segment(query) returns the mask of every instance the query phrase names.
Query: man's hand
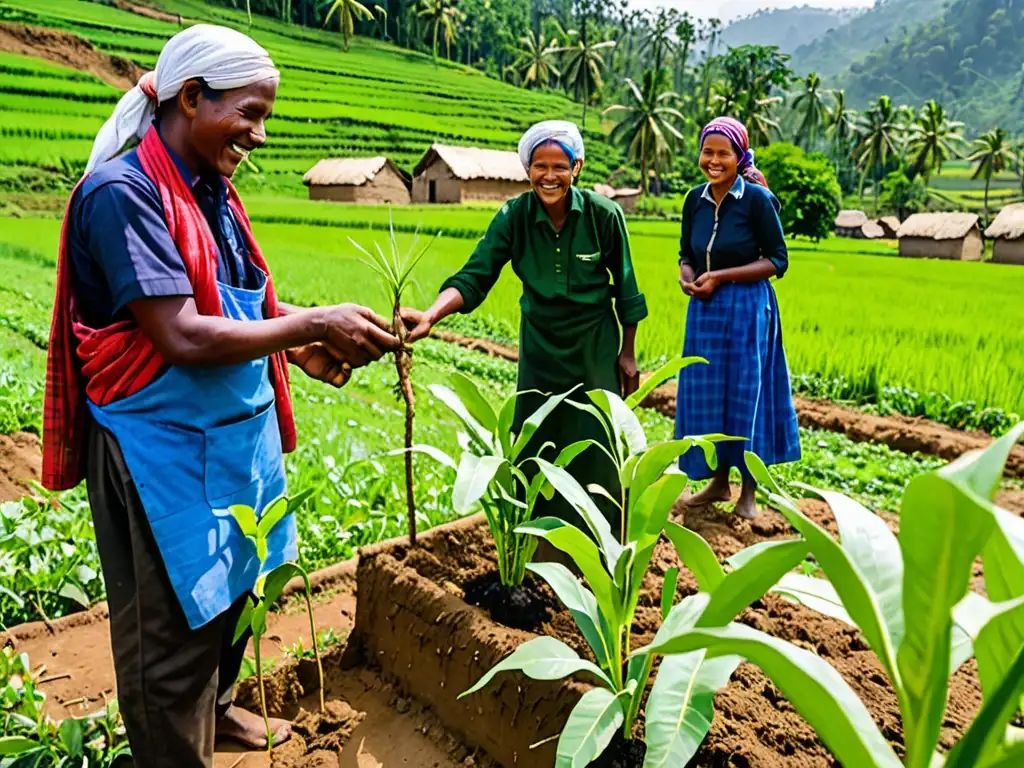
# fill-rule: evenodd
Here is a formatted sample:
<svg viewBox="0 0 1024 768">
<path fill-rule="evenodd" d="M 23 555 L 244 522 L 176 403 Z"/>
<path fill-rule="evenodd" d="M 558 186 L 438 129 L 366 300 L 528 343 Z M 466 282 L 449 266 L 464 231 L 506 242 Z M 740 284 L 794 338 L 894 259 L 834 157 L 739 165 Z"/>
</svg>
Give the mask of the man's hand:
<svg viewBox="0 0 1024 768">
<path fill-rule="evenodd" d="M 639 375 L 634 354 L 626 352 L 622 352 L 619 356 L 617 361 L 617 365 L 621 396 L 625 398 L 637 391 L 639 387 Z"/>
<path fill-rule="evenodd" d="M 339 388 L 346 384 L 352 373 L 352 367 L 338 352 L 322 342 L 317 342 L 305 346 L 287 350 L 288 361 L 297 366 L 309 377 L 326 383 Z"/>
<path fill-rule="evenodd" d="M 433 328 L 433 321 L 429 318 L 429 313 L 414 309 L 410 307 L 401 307 L 401 316 L 404 323 L 409 332 L 407 340 L 410 344 L 428 336 Z"/>
<path fill-rule="evenodd" d="M 698 277 L 694 284 L 690 295 L 705 300 L 711 297 L 719 285 L 721 283 L 714 272 L 707 272 Z"/>
<path fill-rule="evenodd" d="M 691 296 L 693 295 L 694 281 L 694 271 L 692 267 L 685 262 L 680 262 L 679 269 L 679 283 L 684 294 Z"/>
<path fill-rule="evenodd" d="M 352 304 L 342 304 L 326 308 L 324 318 L 326 325 L 326 343 L 338 357 L 344 360 L 353 368 L 357 368 L 379 359 L 388 352 L 397 350 L 400 346 L 399 340 L 392 332 L 388 322 L 368 308 Z"/>
</svg>

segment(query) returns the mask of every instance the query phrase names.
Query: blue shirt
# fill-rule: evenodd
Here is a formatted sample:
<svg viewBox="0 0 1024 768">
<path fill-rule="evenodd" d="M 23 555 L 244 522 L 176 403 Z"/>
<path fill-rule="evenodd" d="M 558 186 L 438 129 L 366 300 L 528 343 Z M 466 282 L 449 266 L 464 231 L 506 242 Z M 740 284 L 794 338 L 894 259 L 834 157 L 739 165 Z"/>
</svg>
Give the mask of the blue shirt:
<svg viewBox="0 0 1024 768">
<path fill-rule="evenodd" d="M 192 296 L 193 292 L 183 261 L 170 234 L 157 188 L 142 169 L 136 150 L 131 151 L 100 166 L 86 179 L 77 192 L 70 208 L 68 240 L 72 286 L 79 315 L 87 326 L 98 329 L 131 317 L 126 305 L 137 299 L 151 297 Z M 189 183 L 214 236 L 218 253 L 217 279 L 223 283 L 241 288 L 259 288 L 259 277 L 250 259 L 244 236 L 227 202 L 227 186 L 219 175 L 193 176 L 186 165 L 167 148 L 182 176 Z"/>
<path fill-rule="evenodd" d="M 708 260 L 712 271 L 744 266 L 764 257 L 775 265 L 777 277 L 782 278 L 788 267 L 788 252 L 779 215 L 780 202 L 767 188 L 738 178 L 719 206 L 715 203 L 709 183 L 699 186 L 689 192 L 684 203 L 680 247 L 680 260 L 690 264 L 697 277 L 708 270 Z"/>
</svg>

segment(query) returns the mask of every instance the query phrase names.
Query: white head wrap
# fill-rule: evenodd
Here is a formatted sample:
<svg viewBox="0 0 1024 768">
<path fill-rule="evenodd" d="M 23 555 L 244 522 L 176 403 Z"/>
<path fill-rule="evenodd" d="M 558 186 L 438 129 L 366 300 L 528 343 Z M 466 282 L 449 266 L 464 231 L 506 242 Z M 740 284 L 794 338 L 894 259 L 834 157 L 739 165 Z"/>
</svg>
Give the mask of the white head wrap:
<svg viewBox="0 0 1024 768">
<path fill-rule="evenodd" d="M 176 96 L 188 79 L 202 78 L 216 91 L 243 87 L 280 76 L 268 53 L 248 36 L 227 27 L 198 24 L 175 35 L 166 43 L 159 57 L 155 71 L 122 97 L 111 116 L 103 126 L 96 137 L 86 169 L 87 174 L 104 162 L 118 155 L 130 140 L 143 138 L 154 119 L 157 105 Z M 156 93 L 155 99 L 146 93 Z"/>
<path fill-rule="evenodd" d="M 571 122 L 556 120 L 551 120 L 538 123 L 528 129 L 521 139 L 518 146 L 518 153 L 524 168 L 529 169 L 533 154 L 537 147 L 546 142 L 552 140 L 560 142 L 570 149 L 578 160 L 584 160 L 584 143 L 580 132 L 576 125 Z"/>
</svg>

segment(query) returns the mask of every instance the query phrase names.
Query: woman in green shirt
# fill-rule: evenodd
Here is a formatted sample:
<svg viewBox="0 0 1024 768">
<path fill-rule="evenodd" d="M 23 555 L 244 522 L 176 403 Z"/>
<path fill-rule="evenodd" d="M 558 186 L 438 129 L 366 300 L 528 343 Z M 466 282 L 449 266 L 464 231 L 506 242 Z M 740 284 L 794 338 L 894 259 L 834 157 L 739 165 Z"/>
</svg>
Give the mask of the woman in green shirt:
<svg viewBox="0 0 1024 768">
<path fill-rule="evenodd" d="M 584 143 L 575 124 L 548 120 L 529 129 L 520 142 L 519 153 L 533 189 L 503 205 L 465 266 L 443 284 L 438 298 L 427 311 L 407 313 L 406 322 L 416 323 L 409 339 L 424 338 L 435 324 L 454 312 L 470 313 L 480 306 L 508 262 L 523 284 L 519 349 L 518 390 L 543 392 L 521 396 L 517 404 L 516 429 L 547 397 L 583 385 L 572 397 L 584 402 L 586 390 L 603 389 L 629 395 L 639 386 L 634 346 L 637 324 L 647 316 L 646 302 L 638 288 L 631 261 L 626 222 L 621 208 L 609 199 L 573 185 L 584 163 Z M 527 449 L 535 451 L 548 440 L 556 447 L 543 454 L 551 460 L 561 448 L 584 438 L 607 440 L 594 417 L 564 403 L 547 419 Z M 570 471 L 583 486 L 596 482 L 614 495 L 618 489 L 615 468 L 602 451 L 590 448 L 573 461 Z M 558 494 L 549 502 L 538 500 L 536 516 L 554 515 L 583 527 L 580 518 Z M 611 504 L 602 506 L 615 530 L 619 524 Z"/>
</svg>

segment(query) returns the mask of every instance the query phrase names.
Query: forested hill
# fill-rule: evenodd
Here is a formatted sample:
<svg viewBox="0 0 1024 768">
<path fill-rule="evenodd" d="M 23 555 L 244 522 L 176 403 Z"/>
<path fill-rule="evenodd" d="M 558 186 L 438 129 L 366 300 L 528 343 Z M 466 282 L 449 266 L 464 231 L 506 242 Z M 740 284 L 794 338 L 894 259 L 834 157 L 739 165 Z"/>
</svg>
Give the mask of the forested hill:
<svg viewBox="0 0 1024 768">
<path fill-rule="evenodd" d="M 932 98 L 944 104 L 954 118 L 966 122 L 969 134 L 999 125 L 1016 134 L 1024 111 L 1024 47 L 1020 44 L 1024 33 L 1024 4 L 1013 0 L 953 0 L 939 17 L 910 31 L 893 31 L 888 41 L 840 76 L 838 84 L 846 89 L 848 103 L 861 107 L 882 93 L 889 94 L 896 103 L 918 104 Z"/>
<path fill-rule="evenodd" d="M 733 47 L 750 44 L 777 46 L 783 53 L 792 53 L 801 46 L 807 44 L 858 15 L 859 11 L 843 9 L 829 9 L 804 6 L 784 9 L 761 10 L 747 17 L 733 21 L 722 31 L 722 41 L 727 45 Z"/>
<path fill-rule="evenodd" d="M 858 14 L 846 23 L 826 31 L 814 40 L 796 49 L 793 54 L 792 67 L 800 73 L 816 72 L 824 77 L 836 75 L 853 65 L 861 61 L 873 51 L 897 39 L 903 38 L 921 24 L 941 15 L 947 0 L 878 0 L 874 7 Z"/>
</svg>

